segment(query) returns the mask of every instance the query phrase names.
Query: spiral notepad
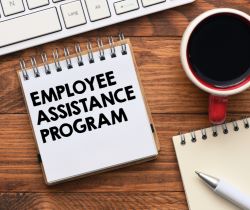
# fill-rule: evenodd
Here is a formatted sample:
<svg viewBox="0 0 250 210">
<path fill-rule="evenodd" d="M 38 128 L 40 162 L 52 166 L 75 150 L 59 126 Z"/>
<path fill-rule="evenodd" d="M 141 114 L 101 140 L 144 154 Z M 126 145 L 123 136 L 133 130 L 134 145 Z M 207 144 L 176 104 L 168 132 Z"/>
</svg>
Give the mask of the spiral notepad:
<svg viewBox="0 0 250 210">
<path fill-rule="evenodd" d="M 75 44 L 75 54 L 71 55 L 69 48 L 63 48 L 64 58 L 60 58 L 58 49 L 53 51 L 54 62 L 49 64 L 46 53 L 41 54 L 42 65 L 38 67 L 36 58 L 32 56 L 30 61 L 31 69 L 26 68 L 27 61 L 20 60 L 21 69 L 18 74 L 28 109 L 36 142 L 38 147 L 39 155 L 47 184 L 53 184 L 63 181 L 135 163 L 155 158 L 158 153 L 159 146 L 151 117 L 145 104 L 132 51 L 130 42 L 120 33 L 120 40 L 116 42 L 109 36 L 109 44 L 104 46 L 100 38 L 97 42 L 97 49 L 93 50 L 90 41 L 87 45 L 87 53 L 82 52 L 80 43 Z"/>
<path fill-rule="evenodd" d="M 213 209 L 224 210 L 234 210 L 238 208 L 221 198 L 210 190 L 198 177 L 195 173 L 196 170 L 221 178 L 225 180 L 246 194 L 250 196 L 250 184 L 249 180 L 250 174 L 250 166 L 249 162 L 250 158 L 250 130 L 249 126 L 250 118 L 245 118 L 245 119 L 228 123 L 222 125 L 200 130 L 185 134 L 173 137 L 173 141 L 176 153 L 187 199 L 190 210 L 209 210 Z"/>
</svg>

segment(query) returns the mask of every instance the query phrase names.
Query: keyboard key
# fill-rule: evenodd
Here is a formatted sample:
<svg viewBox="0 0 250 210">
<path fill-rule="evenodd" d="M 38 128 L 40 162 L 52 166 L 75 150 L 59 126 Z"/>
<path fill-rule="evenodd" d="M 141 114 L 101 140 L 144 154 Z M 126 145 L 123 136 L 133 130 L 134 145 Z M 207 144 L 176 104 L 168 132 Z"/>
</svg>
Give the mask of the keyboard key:
<svg viewBox="0 0 250 210">
<path fill-rule="evenodd" d="M 166 0 L 142 0 L 142 3 L 144 7 L 150 6 L 156 4 L 166 2 Z"/>
<path fill-rule="evenodd" d="M 109 8 L 107 1 L 108 0 L 85 0 L 85 1 L 88 11 L 90 18 L 91 21 L 95 21 L 110 17 L 111 16 Z"/>
<path fill-rule="evenodd" d="M 116 12 L 116 14 L 121 14 L 132 11 L 139 9 L 139 5 L 137 0 L 125 0 L 123 1 L 119 1 L 114 3 L 114 7 Z"/>
<path fill-rule="evenodd" d="M 48 9 L 33 13 L 5 21 L 0 22 L 0 31 L 5 33 L 1 33 L 0 46 L 1 47 L 8 45 L 9 45 L 22 41 L 37 37 L 56 32 L 61 30 L 61 25 L 58 16 L 56 8 L 51 8 L 49 9 Z M 20 28 L 20 30 L 16 29 Z"/>
<path fill-rule="evenodd" d="M 49 0 L 27 0 L 28 8 L 31 9 L 37 8 L 43 6 L 48 5 L 49 4 Z"/>
<path fill-rule="evenodd" d="M 82 25 L 86 23 L 86 20 L 82 6 L 80 1 L 76 1 L 61 5 L 61 9 L 62 13 L 66 28 L 71 28 L 77 26 Z"/>
<path fill-rule="evenodd" d="M 22 12 L 24 11 L 24 7 L 23 2 L 22 0 L 1 0 L 1 2 L 3 9 L 4 15 L 7 16 Z"/>
</svg>

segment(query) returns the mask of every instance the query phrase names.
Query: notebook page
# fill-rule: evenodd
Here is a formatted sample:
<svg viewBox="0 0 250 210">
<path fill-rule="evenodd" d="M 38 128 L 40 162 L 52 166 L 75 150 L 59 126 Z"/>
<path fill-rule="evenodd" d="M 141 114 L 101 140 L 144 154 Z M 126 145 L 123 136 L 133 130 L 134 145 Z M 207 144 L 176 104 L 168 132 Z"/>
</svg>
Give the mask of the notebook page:
<svg viewBox="0 0 250 210">
<path fill-rule="evenodd" d="M 106 60 L 100 61 L 99 56 L 99 52 L 94 52 L 95 63 L 89 64 L 87 56 L 83 56 L 84 66 L 78 66 L 76 57 L 72 59 L 73 69 L 67 69 L 65 60 L 61 62 L 62 72 L 56 72 L 53 64 L 49 64 L 52 71 L 51 75 L 46 75 L 43 67 L 38 68 L 41 75 L 39 78 L 34 78 L 34 74 L 32 70 L 27 70 L 31 80 L 25 81 L 21 73 L 19 75 L 24 92 L 30 115 L 36 140 L 42 160 L 47 182 L 51 183 L 65 179 L 94 172 L 127 163 L 155 156 L 158 154 L 151 128 L 149 119 L 137 77 L 130 47 L 127 44 L 127 55 L 121 55 L 121 51 L 120 46 L 116 48 L 117 58 L 111 58 L 110 53 L 110 49 L 105 49 Z M 74 100 L 78 101 L 83 98 L 89 99 L 93 95 L 100 99 L 100 94 L 104 93 L 113 92 L 118 89 L 126 87 L 131 85 L 135 99 L 129 100 L 104 107 L 100 109 L 96 108 L 91 111 L 86 112 L 82 112 L 78 115 L 74 115 L 67 118 L 49 122 L 42 122 L 38 127 L 38 113 L 40 109 L 46 111 L 52 106 L 56 107 L 61 104 L 69 103 Z M 62 99 L 37 106 L 33 105 L 30 94 L 35 91 L 40 92 L 59 85 L 69 84 L 70 87 L 75 81 L 94 76 L 99 74 L 103 74 L 112 71 L 116 84 L 102 88 L 97 87 L 96 82 L 94 91 L 87 87 L 85 93 L 71 97 L 66 97 L 66 94 L 62 95 Z M 117 114 L 122 107 L 127 119 L 122 115 L 123 122 L 103 126 L 99 129 L 88 130 L 83 133 L 74 132 L 68 137 L 63 137 L 53 141 L 50 133 L 46 139 L 46 143 L 44 143 L 41 134 L 41 129 L 47 129 L 54 126 L 59 128 L 63 123 L 67 123 L 71 125 L 79 118 L 84 121 L 86 117 L 93 117 L 97 123 L 101 112 L 111 121 L 111 113 L 113 110 Z M 125 94 L 123 90 L 119 94 L 119 98 L 125 98 Z M 82 124 L 77 124 L 79 129 Z"/>
<path fill-rule="evenodd" d="M 223 179 L 237 188 L 241 191 L 250 196 L 250 183 L 249 179 L 250 175 L 250 129 L 245 128 L 242 120 L 238 121 L 239 131 L 234 131 L 232 122 L 227 124 L 228 130 L 228 134 L 224 134 L 221 126 L 218 126 L 218 137 L 213 137 L 211 128 L 206 129 L 207 139 L 203 141 L 201 131 L 195 131 L 197 138 L 197 142 L 191 142 L 191 133 L 185 134 L 186 144 L 181 146 L 180 142 L 181 142 L 180 136 L 173 137 L 173 141 L 177 157 L 182 178 L 187 199 L 190 210 L 212 210 L 210 209 L 219 210 L 237 210 L 237 207 L 212 192 L 198 177 L 195 173 L 195 170 L 200 171 L 219 178 Z"/>
</svg>

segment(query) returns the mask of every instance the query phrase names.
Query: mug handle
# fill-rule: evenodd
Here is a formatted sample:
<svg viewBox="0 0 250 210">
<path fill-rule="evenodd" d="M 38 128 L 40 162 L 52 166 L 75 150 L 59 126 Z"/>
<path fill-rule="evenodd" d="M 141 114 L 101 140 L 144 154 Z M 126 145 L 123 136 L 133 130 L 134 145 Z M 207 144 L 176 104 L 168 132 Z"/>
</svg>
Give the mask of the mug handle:
<svg viewBox="0 0 250 210">
<path fill-rule="evenodd" d="M 224 96 L 220 96 L 210 95 L 209 98 L 209 119 L 212 124 L 220 124 L 224 123 L 226 118 L 226 114 L 227 108 L 228 98 Z"/>
</svg>

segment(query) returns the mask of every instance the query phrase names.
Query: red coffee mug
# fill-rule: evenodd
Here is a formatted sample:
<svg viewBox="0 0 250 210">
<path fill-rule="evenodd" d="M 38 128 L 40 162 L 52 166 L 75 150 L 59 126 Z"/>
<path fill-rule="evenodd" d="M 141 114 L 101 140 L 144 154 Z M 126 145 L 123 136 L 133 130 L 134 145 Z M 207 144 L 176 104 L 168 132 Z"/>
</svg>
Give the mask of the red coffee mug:
<svg viewBox="0 0 250 210">
<path fill-rule="evenodd" d="M 245 77 L 243 80 L 236 84 L 231 86 L 216 86 L 209 83 L 203 80 L 199 75 L 195 74 L 191 65 L 190 64 L 187 51 L 188 51 L 188 45 L 191 35 L 199 24 L 204 20 L 209 17 L 221 13 L 231 13 L 232 15 L 236 15 L 250 22 L 250 16 L 247 14 L 240 11 L 234 9 L 224 8 L 220 8 L 218 9 L 214 9 L 206 12 L 202 14 L 193 20 L 187 28 L 183 36 L 181 46 L 181 60 L 183 68 L 186 74 L 191 81 L 197 86 L 201 89 L 209 93 L 210 94 L 209 99 L 209 119 L 211 123 L 216 124 L 220 124 L 224 122 L 226 117 L 227 106 L 228 100 L 228 96 L 239 93 L 247 89 L 250 85 L 250 76 Z"/>
</svg>

